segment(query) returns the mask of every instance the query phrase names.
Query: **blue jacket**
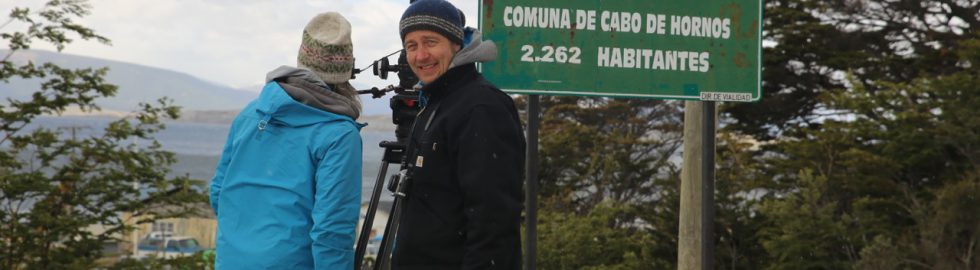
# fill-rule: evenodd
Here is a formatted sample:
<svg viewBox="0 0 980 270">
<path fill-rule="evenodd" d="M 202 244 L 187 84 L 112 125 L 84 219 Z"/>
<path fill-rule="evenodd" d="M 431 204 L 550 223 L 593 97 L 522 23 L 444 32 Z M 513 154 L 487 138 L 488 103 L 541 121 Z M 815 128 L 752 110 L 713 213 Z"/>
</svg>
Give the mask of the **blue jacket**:
<svg viewBox="0 0 980 270">
<path fill-rule="evenodd" d="M 355 230 L 359 215 L 361 183 L 362 143 L 359 133 L 360 126 L 351 117 L 326 111 L 297 101 L 284 88 L 290 88 L 284 79 L 278 81 L 272 80 L 266 84 L 259 97 L 244 108 L 233 122 L 220 160 L 210 187 L 211 205 L 218 219 L 216 269 L 353 269 L 353 250 Z"/>
</svg>

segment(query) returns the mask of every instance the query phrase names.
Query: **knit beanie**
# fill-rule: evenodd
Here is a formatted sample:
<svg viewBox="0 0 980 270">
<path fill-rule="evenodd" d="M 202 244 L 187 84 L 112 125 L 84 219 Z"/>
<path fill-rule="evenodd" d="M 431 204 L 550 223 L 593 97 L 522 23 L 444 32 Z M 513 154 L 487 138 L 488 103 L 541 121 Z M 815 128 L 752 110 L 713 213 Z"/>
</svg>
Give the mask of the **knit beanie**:
<svg viewBox="0 0 980 270">
<path fill-rule="evenodd" d="M 450 3 L 444 0 L 418 0 L 410 5 L 403 14 L 400 20 L 400 33 L 402 42 L 408 33 L 418 30 L 429 30 L 441 34 L 449 40 L 457 44 L 463 44 L 463 32 L 464 22 L 460 11 Z"/>
<path fill-rule="evenodd" d="M 304 29 L 301 44 L 298 55 L 298 67 L 310 70 L 319 76 L 321 80 L 329 84 L 346 83 L 351 77 L 354 64 L 353 49 L 351 39 L 351 25 L 343 16 L 336 12 L 328 12 L 317 15 L 311 19 Z"/>
</svg>

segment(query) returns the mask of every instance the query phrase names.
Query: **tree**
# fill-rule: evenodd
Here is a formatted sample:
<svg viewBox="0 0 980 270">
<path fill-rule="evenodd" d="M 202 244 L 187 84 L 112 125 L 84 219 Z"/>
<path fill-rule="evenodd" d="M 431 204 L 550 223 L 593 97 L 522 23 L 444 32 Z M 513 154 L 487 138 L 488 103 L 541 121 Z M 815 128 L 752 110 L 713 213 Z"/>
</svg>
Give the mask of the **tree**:
<svg viewBox="0 0 980 270">
<path fill-rule="evenodd" d="M 167 99 L 160 99 L 157 105 L 145 104 L 129 117 L 112 122 L 101 135 L 84 138 L 67 137 L 59 131 L 43 127 L 32 128 L 29 124 L 39 116 L 60 114 L 73 105 L 84 111 L 98 110 L 96 99 L 114 96 L 117 87 L 104 81 L 107 68 L 66 69 L 50 63 L 13 63 L 11 56 L 39 41 L 50 43 L 61 51 L 74 37 L 108 43 L 108 39 L 73 21 L 88 14 L 91 8 L 85 0 L 50 0 L 39 10 L 13 8 L 9 20 L 0 26 L 0 37 L 9 43 L 9 49 L 0 62 L 0 79 L 6 82 L 13 78 L 42 80 L 40 87 L 28 100 L 9 100 L 0 106 L 0 269 L 90 269 L 101 256 L 102 247 L 133 229 L 135 225 L 165 218 L 185 216 L 194 213 L 206 197 L 199 190 L 197 181 L 183 177 L 168 178 L 169 166 L 175 162 L 174 154 L 163 150 L 152 135 L 165 127 L 161 120 L 177 118 L 180 110 Z M 26 30 L 8 30 L 3 28 L 25 24 Z M 123 213 L 135 214 L 131 220 L 123 219 Z"/>
<path fill-rule="evenodd" d="M 656 248 L 665 244 L 656 242 L 652 236 L 637 223 L 635 218 L 637 208 L 606 201 L 601 203 L 584 214 L 555 211 L 541 211 L 539 231 L 540 246 L 539 261 L 540 269 L 664 269 L 675 268 L 668 258 L 656 256 Z"/>
<path fill-rule="evenodd" d="M 765 2 L 763 29 L 763 38 L 769 45 L 763 49 L 762 100 L 757 103 L 734 103 L 726 105 L 724 111 L 732 123 L 732 128 L 764 140 L 775 139 L 788 127 L 818 125 L 829 107 L 818 97 L 825 92 L 836 92 L 846 88 L 847 82 L 840 77 L 843 72 L 851 72 L 854 79 L 866 84 L 870 92 L 883 90 L 878 82 L 907 82 L 919 77 L 947 75 L 971 68 L 955 58 L 955 52 L 971 39 L 980 24 L 980 1 L 974 0 L 844 0 L 824 1 L 802 0 L 775 0 Z"/>
<path fill-rule="evenodd" d="M 852 89 L 821 95 L 829 108 L 840 113 L 837 119 L 827 119 L 819 126 L 792 129 L 793 138 L 775 143 L 769 155 L 759 161 L 772 165 L 771 174 L 781 183 L 770 189 L 774 194 L 760 211 L 773 225 L 765 230 L 763 242 L 774 262 L 770 267 L 796 269 L 810 267 L 813 261 L 835 264 L 825 267 L 883 269 L 976 269 L 980 261 L 973 254 L 980 252 L 980 227 L 977 180 L 980 170 L 980 109 L 980 99 L 974 93 L 980 93 L 980 69 L 972 63 L 980 63 L 980 41 L 963 41 L 956 51 L 950 52 L 955 60 L 970 67 L 947 75 L 922 77 L 903 83 L 875 81 L 876 91 L 854 80 Z M 815 242 L 811 240 L 833 235 L 831 239 Z"/>
<path fill-rule="evenodd" d="M 881 95 L 869 102 L 854 104 L 864 108 L 879 107 L 874 105 L 884 102 L 902 106 L 901 112 L 882 109 L 873 110 L 885 127 L 903 133 L 896 142 L 908 145 L 912 139 L 922 140 L 916 145 L 925 145 L 930 147 L 915 147 L 926 151 L 904 150 L 897 146 L 886 148 L 891 154 L 905 158 L 898 158 L 906 169 L 898 171 L 897 180 L 905 187 L 900 209 L 910 221 L 908 226 L 895 233 L 878 235 L 862 253 L 858 266 L 869 269 L 902 268 L 917 269 L 977 269 L 980 265 L 980 223 L 980 177 L 980 120 L 976 116 L 980 111 L 980 98 L 973 94 L 980 92 L 980 69 L 975 67 L 969 70 L 934 78 L 921 78 L 907 84 L 888 84 L 891 95 Z M 957 54 L 959 60 L 970 63 L 980 63 L 980 41 L 976 39 L 966 43 Z M 868 109 L 862 115 L 871 115 Z"/>
<path fill-rule="evenodd" d="M 771 43 L 764 49 L 763 98 L 759 104 L 727 104 L 724 109 L 724 132 L 761 141 L 759 149 L 726 154 L 724 143 L 720 146 L 717 199 L 727 194 L 757 194 L 729 200 L 748 206 L 725 210 L 725 199 L 718 199 L 721 226 L 746 229 L 740 233 L 719 232 L 723 244 L 728 236 L 746 247 L 764 246 L 764 254 L 751 253 L 762 266 L 775 269 L 840 268 L 894 269 L 899 268 L 968 269 L 976 268 L 967 254 L 976 254 L 970 244 L 976 241 L 976 220 L 952 217 L 950 208 L 961 213 L 976 213 L 978 208 L 952 202 L 971 201 L 977 166 L 978 124 L 977 80 L 978 74 L 977 26 L 980 21 L 980 1 L 832 1 L 780 0 L 765 3 L 764 38 Z M 729 163 L 725 155 L 748 158 L 751 162 Z M 959 265 L 951 256 L 937 254 L 958 254 Z M 747 266 L 743 263 L 729 265 L 733 268 Z"/>
<path fill-rule="evenodd" d="M 799 175 L 801 191 L 781 199 L 768 200 L 762 210 L 769 217 L 773 224 L 761 231 L 765 238 L 762 242 L 773 259 L 766 269 L 845 269 L 857 258 L 860 246 L 856 248 L 852 240 L 854 233 L 849 231 L 849 218 L 835 213 L 837 206 L 834 201 L 829 201 L 825 197 L 830 187 L 827 177 L 814 175 L 811 171 L 802 171 Z"/>
<path fill-rule="evenodd" d="M 636 205 L 659 200 L 656 179 L 668 179 L 679 172 L 672 160 L 680 146 L 681 130 L 681 110 L 678 102 L 647 99 L 618 99 L 559 97 L 546 97 L 542 103 L 544 110 L 540 132 L 547 135 L 541 137 L 541 170 L 542 196 L 560 200 L 562 207 L 572 211 L 586 212 L 607 199 L 619 203 Z"/>
<path fill-rule="evenodd" d="M 677 268 L 672 258 L 676 258 L 677 216 L 679 177 L 678 168 L 671 159 L 679 159 L 681 113 L 680 102 L 646 99 L 615 99 L 572 97 L 542 97 L 543 114 L 541 128 L 541 193 L 541 217 L 539 221 L 540 266 L 561 269 L 664 269 Z"/>
<path fill-rule="evenodd" d="M 765 197 L 766 191 L 770 185 L 770 178 L 766 177 L 766 165 L 756 161 L 758 143 L 745 136 L 738 136 L 731 133 L 723 132 L 718 134 L 716 155 L 715 194 L 715 264 L 717 269 L 762 269 L 769 264 L 768 255 L 760 241 L 761 237 L 760 230 L 769 225 L 766 218 L 757 212 Z"/>
</svg>

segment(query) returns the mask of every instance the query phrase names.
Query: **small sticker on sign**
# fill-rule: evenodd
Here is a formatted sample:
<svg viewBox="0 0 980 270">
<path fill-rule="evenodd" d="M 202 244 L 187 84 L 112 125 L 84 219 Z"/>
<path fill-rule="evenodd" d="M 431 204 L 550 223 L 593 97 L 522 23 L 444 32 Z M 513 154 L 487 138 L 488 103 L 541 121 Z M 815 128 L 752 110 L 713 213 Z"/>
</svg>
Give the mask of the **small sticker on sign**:
<svg viewBox="0 0 980 270">
<path fill-rule="evenodd" d="M 700 99 L 704 101 L 741 101 L 743 102 L 752 100 L 752 93 L 740 93 L 718 92 L 700 92 Z"/>
<path fill-rule="evenodd" d="M 416 167 L 423 167 L 423 156 L 418 156 L 416 161 L 415 164 Z"/>
</svg>

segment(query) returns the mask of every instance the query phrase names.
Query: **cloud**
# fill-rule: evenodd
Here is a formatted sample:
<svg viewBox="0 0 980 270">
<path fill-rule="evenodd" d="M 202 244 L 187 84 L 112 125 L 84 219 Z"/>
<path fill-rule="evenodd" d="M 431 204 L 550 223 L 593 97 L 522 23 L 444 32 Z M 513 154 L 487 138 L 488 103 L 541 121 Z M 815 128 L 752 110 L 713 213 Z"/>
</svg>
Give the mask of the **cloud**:
<svg viewBox="0 0 980 270">
<path fill-rule="evenodd" d="M 63 52 L 159 67 L 186 73 L 220 84 L 241 88 L 262 84 L 265 72 L 281 65 L 294 65 L 301 31 L 309 19 L 321 12 L 336 11 L 344 15 L 352 24 L 357 68 L 365 67 L 379 58 L 401 48 L 396 28 L 402 12 L 408 5 L 408 0 L 316 0 L 294 1 L 252 0 L 90 0 L 93 12 L 79 21 L 112 40 L 112 47 L 95 42 L 76 42 L 68 46 Z M 451 1 L 465 12 L 469 26 L 476 25 L 477 1 Z M 398 82 L 393 78 L 383 82 L 368 71 L 357 77 L 356 82 L 361 85 L 384 86 Z M 0 11 L 7 11 L 13 6 L 40 7 L 46 1 L 38 0 L 0 2 Z"/>
</svg>

